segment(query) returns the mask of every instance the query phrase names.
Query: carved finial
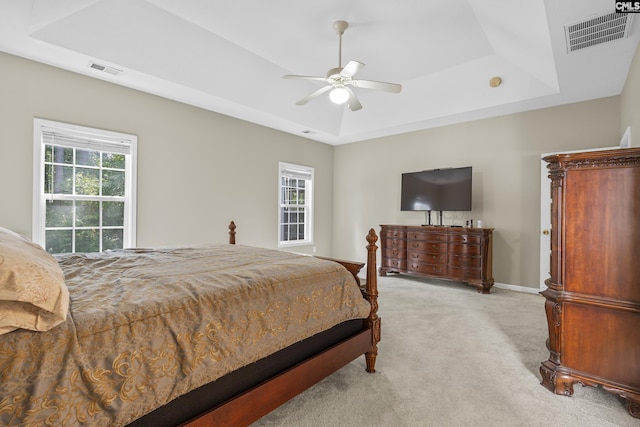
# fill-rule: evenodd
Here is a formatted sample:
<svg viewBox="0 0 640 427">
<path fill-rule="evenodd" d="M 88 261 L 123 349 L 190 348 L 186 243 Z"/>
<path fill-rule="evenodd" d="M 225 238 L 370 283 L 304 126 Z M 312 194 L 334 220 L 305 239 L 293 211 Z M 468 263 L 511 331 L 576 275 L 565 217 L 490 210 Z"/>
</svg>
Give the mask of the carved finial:
<svg viewBox="0 0 640 427">
<path fill-rule="evenodd" d="M 234 222 L 235 221 L 231 221 L 228 227 L 229 229 L 229 244 L 236 244 L 235 239 L 236 231 L 235 233 L 236 226 Z"/>
<path fill-rule="evenodd" d="M 372 228 L 371 228 L 366 238 L 369 244 L 371 245 L 375 244 L 378 239 L 378 237 L 376 234 L 374 229 Z"/>
</svg>

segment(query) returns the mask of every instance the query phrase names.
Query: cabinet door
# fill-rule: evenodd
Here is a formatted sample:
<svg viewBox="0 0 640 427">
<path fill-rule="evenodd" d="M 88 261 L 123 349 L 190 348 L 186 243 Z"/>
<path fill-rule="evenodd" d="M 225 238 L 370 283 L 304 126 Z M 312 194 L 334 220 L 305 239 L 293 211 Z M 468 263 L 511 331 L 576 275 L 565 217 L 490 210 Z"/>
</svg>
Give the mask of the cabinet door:
<svg viewBox="0 0 640 427">
<path fill-rule="evenodd" d="M 622 167 L 620 168 L 598 168 L 583 170 L 570 170 L 565 177 L 564 211 L 565 219 L 564 223 L 565 291 L 582 293 L 587 295 L 640 303 L 640 264 L 637 253 L 637 247 L 640 240 L 640 167 Z"/>
</svg>

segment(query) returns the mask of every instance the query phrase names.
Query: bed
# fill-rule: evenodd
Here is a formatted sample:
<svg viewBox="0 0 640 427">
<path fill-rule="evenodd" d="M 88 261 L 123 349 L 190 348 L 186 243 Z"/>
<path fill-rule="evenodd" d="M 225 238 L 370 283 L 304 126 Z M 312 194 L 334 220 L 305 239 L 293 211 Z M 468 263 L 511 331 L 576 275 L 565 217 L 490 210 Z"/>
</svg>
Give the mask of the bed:
<svg viewBox="0 0 640 427">
<path fill-rule="evenodd" d="M 380 333 L 377 298 L 375 231 L 368 233 L 366 280 L 361 284 L 358 274 L 365 264 L 308 256 L 235 244 L 235 223 L 230 222 L 228 244 L 150 249 L 130 249 L 99 254 L 69 254 L 52 257 L 36 245 L 8 230 L 0 229 L 0 425 L 220 426 L 249 424 L 363 354 L 368 372 L 374 372 Z M 18 287 L 27 282 L 26 291 Z"/>
</svg>

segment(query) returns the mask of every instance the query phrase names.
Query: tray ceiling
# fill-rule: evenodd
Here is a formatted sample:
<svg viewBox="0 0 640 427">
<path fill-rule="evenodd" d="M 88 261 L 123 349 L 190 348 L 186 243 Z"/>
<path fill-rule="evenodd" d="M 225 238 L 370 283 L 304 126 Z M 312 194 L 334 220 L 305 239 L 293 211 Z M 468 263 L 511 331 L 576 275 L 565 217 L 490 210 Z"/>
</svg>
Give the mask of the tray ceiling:
<svg viewBox="0 0 640 427">
<path fill-rule="evenodd" d="M 624 37 L 572 52 L 568 51 L 565 27 L 614 11 L 610 0 L 489 0 L 402 2 L 375 0 L 300 2 L 295 0 L 214 2 L 206 0 L 34 0 L 30 1 L 0 1 L 0 50 L 13 54 L 330 144 L 341 144 L 476 119 L 621 94 L 640 33 L 633 25 Z M 352 112 L 345 106 L 333 105 L 325 94 L 301 107 L 295 102 L 321 87 L 322 83 L 282 79 L 283 74 L 323 75 L 338 64 L 338 38 L 331 26 L 336 19 L 350 22 L 343 38 L 343 64 L 352 59 L 367 64 L 356 76 L 363 79 L 401 83 L 404 89 L 398 94 L 354 88 L 364 109 Z M 494 89 L 488 82 L 497 75 L 503 83 Z"/>
</svg>

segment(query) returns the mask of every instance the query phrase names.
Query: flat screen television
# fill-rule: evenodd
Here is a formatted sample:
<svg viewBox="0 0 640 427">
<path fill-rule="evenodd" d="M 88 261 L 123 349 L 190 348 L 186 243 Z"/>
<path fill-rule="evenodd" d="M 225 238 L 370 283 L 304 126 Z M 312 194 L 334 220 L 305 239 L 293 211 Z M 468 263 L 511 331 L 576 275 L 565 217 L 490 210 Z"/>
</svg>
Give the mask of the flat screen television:
<svg viewBox="0 0 640 427">
<path fill-rule="evenodd" d="M 462 167 L 460 168 L 436 169 L 402 174 L 401 201 L 401 211 L 472 211 L 472 167 Z"/>
</svg>

